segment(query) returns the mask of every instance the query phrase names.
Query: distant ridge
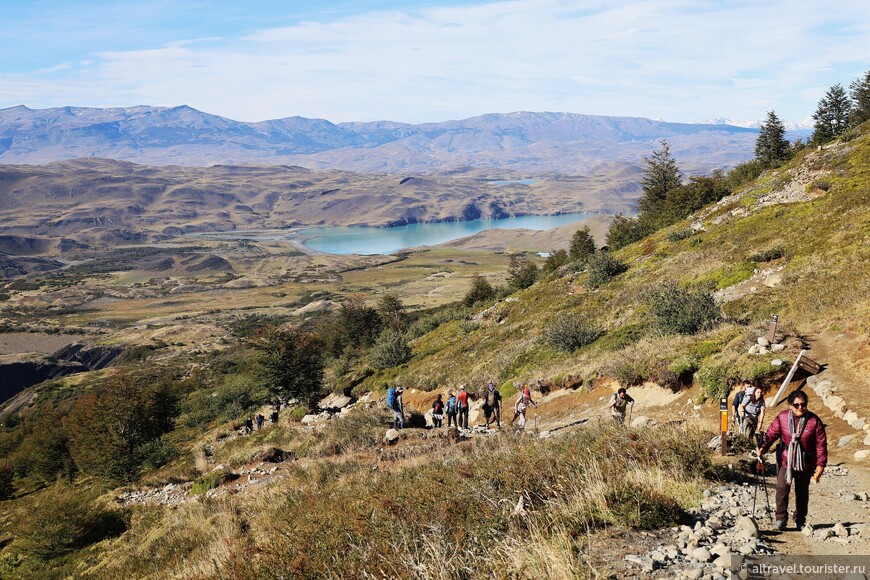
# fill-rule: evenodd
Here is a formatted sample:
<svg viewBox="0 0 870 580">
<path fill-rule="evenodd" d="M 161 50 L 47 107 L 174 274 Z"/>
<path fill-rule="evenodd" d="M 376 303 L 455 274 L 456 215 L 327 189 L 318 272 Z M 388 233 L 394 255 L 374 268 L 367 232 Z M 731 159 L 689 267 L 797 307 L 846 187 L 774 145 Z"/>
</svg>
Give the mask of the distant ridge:
<svg viewBox="0 0 870 580">
<path fill-rule="evenodd" d="M 240 122 L 199 111 L 188 106 L 107 108 L 64 107 L 38 110 L 20 106 L 0 110 L 0 164 L 41 164 L 84 157 L 100 157 L 151 165 L 208 166 L 218 164 L 285 164 L 317 169 L 342 169 L 360 172 L 444 171 L 465 168 L 497 168 L 538 173 L 583 174 L 603 163 L 622 162 L 634 163 L 651 152 L 660 139 L 668 139 L 683 170 L 704 171 L 717 167 L 730 167 L 751 157 L 758 129 L 718 124 L 669 123 L 641 118 L 597 116 L 568 113 L 528 112 L 489 114 L 467 119 L 414 125 L 389 121 L 334 123 L 326 120 L 294 117 L 252 123 Z"/>
</svg>

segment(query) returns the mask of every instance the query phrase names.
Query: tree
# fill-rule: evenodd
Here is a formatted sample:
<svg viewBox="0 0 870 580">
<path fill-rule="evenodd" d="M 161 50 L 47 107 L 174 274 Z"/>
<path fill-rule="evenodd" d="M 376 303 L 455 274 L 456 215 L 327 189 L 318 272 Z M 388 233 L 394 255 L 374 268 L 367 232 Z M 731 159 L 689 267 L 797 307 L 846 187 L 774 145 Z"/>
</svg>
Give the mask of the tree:
<svg viewBox="0 0 870 580">
<path fill-rule="evenodd" d="M 596 250 L 595 242 L 591 234 L 588 226 L 584 226 L 583 228 L 576 231 L 573 236 L 571 241 L 569 253 L 570 259 L 573 261 L 585 262 Z"/>
<path fill-rule="evenodd" d="M 605 239 L 610 250 L 617 250 L 643 238 L 646 234 L 643 230 L 638 219 L 625 216 L 621 214 L 617 214 L 612 221 Z"/>
<path fill-rule="evenodd" d="M 563 249 L 550 251 L 541 270 L 545 273 L 550 273 L 554 272 L 569 261 L 569 255 L 567 251 Z"/>
<path fill-rule="evenodd" d="M 640 183 L 644 192 L 638 203 L 640 211 L 655 216 L 663 210 L 663 206 L 670 192 L 681 185 L 681 176 L 675 159 L 672 155 L 667 141 L 662 140 L 660 149 L 654 151 L 650 158 L 645 158 L 646 168 Z"/>
<path fill-rule="evenodd" d="M 721 170 L 714 170 L 711 176 L 692 176 L 688 182 L 671 191 L 666 201 L 664 214 L 668 217 L 659 224 L 663 227 L 686 217 L 710 203 L 717 201 L 729 193 L 725 176 Z"/>
<path fill-rule="evenodd" d="M 484 278 L 480 274 L 475 274 L 472 279 L 472 285 L 463 299 L 463 305 L 467 307 L 471 307 L 480 302 L 484 302 L 492 299 L 496 296 L 496 292 L 492 285 Z"/>
<path fill-rule="evenodd" d="M 380 336 L 371 349 L 370 359 L 374 367 L 380 370 L 398 366 L 410 360 L 412 352 L 404 335 L 392 329 L 386 329 Z"/>
<path fill-rule="evenodd" d="M 518 290 L 527 288 L 534 284 L 538 276 L 538 267 L 526 256 L 522 254 L 514 254 L 510 256 L 507 281 L 509 286 L 514 290 Z"/>
<path fill-rule="evenodd" d="M 351 296 L 344 301 L 329 326 L 323 333 L 327 339 L 328 352 L 337 358 L 347 350 L 360 349 L 367 347 L 374 343 L 382 329 L 382 320 L 381 315 L 377 309 L 367 306 L 362 296 Z"/>
<path fill-rule="evenodd" d="M 826 143 L 840 136 L 849 126 L 851 107 L 851 103 L 843 87 L 838 83 L 829 89 L 824 97 L 820 100 L 816 112 L 812 115 L 815 121 L 812 139 L 813 143 L 818 144 Z"/>
<path fill-rule="evenodd" d="M 786 161 L 789 156 L 789 142 L 785 138 L 785 128 L 782 122 L 777 116 L 773 110 L 767 112 L 767 119 L 762 125 L 755 146 L 755 157 L 767 168 L 777 167 Z"/>
<path fill-rule="evenodd" d="M 852 102 L 852 107 L 849 122 L 853 127 L 870 120 L 870 70 L 868 70 L 862 78 L 855 79 L 850 85 L 850 94 Z"/>
<path fill-rule="evenodd" d="M 70 478 L 75 474 L 75 463 L 70 453 L 67 437 L 62 426 L 61 414 L 55 411 L 49 411 L 30 418 L 27 423 L 26 430 L 27 434 L 15 455 L 14 465 L 19 475 L 27 475 L 44 482 L 54 481 L 59 476 Z"/>
<path fill-rule="evenodd" d="M 293 331 L 276 331 L 263 342 L 256 345 L 260 350 L 261 375 L 271 393 L 286 400 L 295 398 L 307 405 L 309 409 L 315 408 L 318 400 L 323 394 L 324 361 L 322 355 L 323 343 L 319 336 L 309 332 Z"/>
<path fill-rule="evenodd" d="M 396 294 L 388 293 L 381 297 L 378 302 L 377 309 L 383 327 L 390 328 L 399 332 L 403 331 L 407 325 L 407 315 L 404 310 L 404 306 L 400 298 Z"/>
<path fill-rule="evenodd" d="M 135 377 L 123 375 L 116 378 L 99 392 L 86 395 L 76 402 L 70 412 L 63 420 L 63 427 L 68 439 L 70 452 L 76 464 L 82 471 L 112 482 L 129 482 L 136 478 L 144 458 L 144 451 L 148 445 L 158 440 L 162 434 L 172 429 L 178 409 L 178 397 L 171 382 L 150 377 Z"/>
</svg>

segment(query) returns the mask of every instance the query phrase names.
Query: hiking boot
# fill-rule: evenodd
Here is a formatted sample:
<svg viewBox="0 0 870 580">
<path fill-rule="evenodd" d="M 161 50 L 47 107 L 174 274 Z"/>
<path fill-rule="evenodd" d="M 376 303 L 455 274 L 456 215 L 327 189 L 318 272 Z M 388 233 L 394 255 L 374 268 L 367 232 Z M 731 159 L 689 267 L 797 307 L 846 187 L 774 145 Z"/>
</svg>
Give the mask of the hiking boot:
<svg viewBox="0 0 870 580">
<path fill-rule="evenodd" d="M 786 521 L 777 521 L 775 527 L 776 531 L 784 531 L 786 528 Z"/>
<path fill-rule="evenodd" d="M 795 524 L 796 528 L 798 531 L 802 530 L 805 526 L 805 521 L 796 521 Z"/>
</svg>

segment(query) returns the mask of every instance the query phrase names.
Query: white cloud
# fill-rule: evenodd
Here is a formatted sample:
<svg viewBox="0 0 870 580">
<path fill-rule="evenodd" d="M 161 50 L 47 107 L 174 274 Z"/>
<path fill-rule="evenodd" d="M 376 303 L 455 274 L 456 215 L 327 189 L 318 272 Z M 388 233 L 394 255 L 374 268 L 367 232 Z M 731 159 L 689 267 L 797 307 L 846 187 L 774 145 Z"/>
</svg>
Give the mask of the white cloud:
<svg viewBox="0 0 870 580">
<path fill-rule="evenodd" d="M 475 5 L 364 13 L 328 22 L 303 22 L 295 26 L 267 29 L 230 38 L 181 41 L 147 50 L 102 52 L 91 56 L 93 64 L 76 65 L 59 76 L 47 72 L 0 76 L 0 105 L 53 106 L 74 103 L 98 106 L 145 104 L 188 104 L 202 110 L 242 120 L 258 120 L 294 115 L 327 118 L 334 121 L 384 119 L 417 122 L 519 110 L 548 110 L 596 114 L 631 115 L 687 121 L 719 116 L 740 119 L 760 118 L 772 107 L 785 119 L 802 119 L 815 108 L 815 101 L 833 82 L 847 83 L 867 68 L 866 47 L 870 46 L 870 9 L 864 1 L 845 0 L 829 5 L 781 0 L 774 2 L 649 1 L 583 2 L 552 0 L 519 0 Z"/>
</svg>

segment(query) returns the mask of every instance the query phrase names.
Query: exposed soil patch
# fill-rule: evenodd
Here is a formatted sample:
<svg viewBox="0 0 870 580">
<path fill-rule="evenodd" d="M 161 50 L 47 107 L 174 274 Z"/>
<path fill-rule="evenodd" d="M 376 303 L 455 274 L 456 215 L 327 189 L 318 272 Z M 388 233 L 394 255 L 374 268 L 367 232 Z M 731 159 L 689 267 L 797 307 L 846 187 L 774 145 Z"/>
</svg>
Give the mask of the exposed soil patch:
<svg viewBox="0 0 870 580">
<path fill-rule="evenodd" d="M 62 347 L 75 342 L 80 342 L 85 336 L 79 335 L 32 333 L 9 333 L 7 334 L 0 334 L 0 355 L 19 354 L 28 353 L 51 354 Z"/>
</svg>

